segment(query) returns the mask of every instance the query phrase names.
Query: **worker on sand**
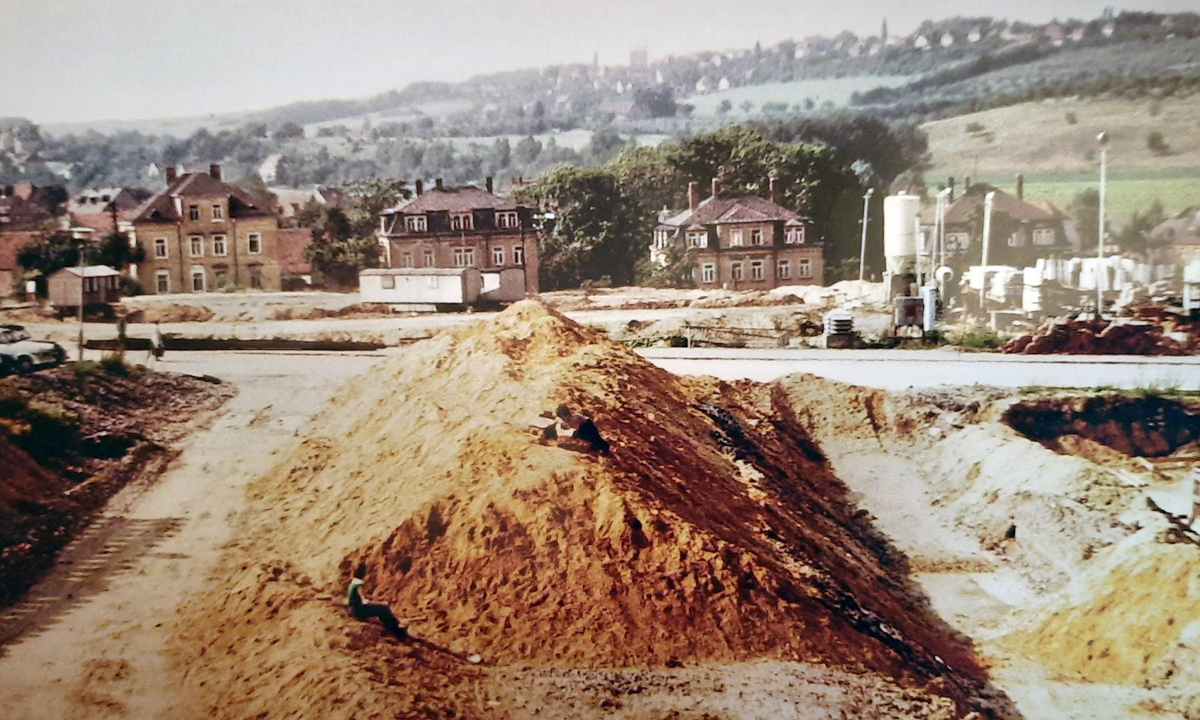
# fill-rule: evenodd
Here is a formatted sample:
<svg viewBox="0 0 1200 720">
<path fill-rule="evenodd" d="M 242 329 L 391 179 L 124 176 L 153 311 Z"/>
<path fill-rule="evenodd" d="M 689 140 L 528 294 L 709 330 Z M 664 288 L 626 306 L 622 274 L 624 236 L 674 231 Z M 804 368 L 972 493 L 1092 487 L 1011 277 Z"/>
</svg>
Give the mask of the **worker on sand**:
<svg viewBox="0 0 1200 720">
<path fill-rule="evenodd" d="M 357 620 L 366 621 L 373 617 L 379 619 L 387 632 L 402 640 L 409 638 L 407 628 L 399 624 L 398 620 L 386 604 L 368 602 L 361 592 L 366 569 L 365 564 L 360 564 L 356 569 L 348 591 L 348 601 L 351 612 Z"/>
<path fill-rule="evenodd" d="M 602 438 L 593 420 L 586 415 L 573 413 L 566 404 L 561 404 L 557 409 L 555 414 L 565 427 L 572 430 L 571 438 L 586 442 L 591 449 L 605 455 L 609 454 L 610 444 Z"/>
<path fill-rule="evenodd" d="M 165 351 L 162 333 L 158 322 L 156 321 L 152 330 L 151 339 L 151 353 L 156 361 L 164 359 Z"/>
</svg>

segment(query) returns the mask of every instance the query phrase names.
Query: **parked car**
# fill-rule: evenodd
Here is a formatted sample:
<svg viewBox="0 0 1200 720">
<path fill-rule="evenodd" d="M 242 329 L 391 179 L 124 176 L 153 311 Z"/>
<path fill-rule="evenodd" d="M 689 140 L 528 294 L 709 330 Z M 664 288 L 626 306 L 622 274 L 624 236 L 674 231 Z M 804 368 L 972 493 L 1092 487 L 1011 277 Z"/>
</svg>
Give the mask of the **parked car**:
<svg viewBox="0 0 1200 720">
<path fill-rule="evenodd" d="M 37 367 L 48 366 L 57 366 L 66 360 L 66 351 L 60 344 L 31 340 L 28 332 L 20 325 L 0 325 L 0 374 L 7 374 L 15 371 L 24 374 L 31 372 Z"/>
</svg>

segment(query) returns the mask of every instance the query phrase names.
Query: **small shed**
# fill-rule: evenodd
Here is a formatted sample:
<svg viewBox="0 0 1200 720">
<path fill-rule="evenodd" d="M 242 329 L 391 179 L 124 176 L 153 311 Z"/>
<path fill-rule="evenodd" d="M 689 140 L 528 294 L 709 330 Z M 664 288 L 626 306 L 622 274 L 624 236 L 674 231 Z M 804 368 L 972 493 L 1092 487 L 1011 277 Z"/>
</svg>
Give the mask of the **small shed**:
<svg viewBox="0 0 1200 720">
<path fill-rule="evenodd" d="M 66 267 L 52 274 L 47 281 L 49 301 L 56 307 L 77 307 L 82 293 L 84 306 L 113 303 L 120 299 L 120 273 L 111 267 L 103 265 L 82 267 Z"/>
<path fill-rule="evenodd" d="M 361 301 L 365 303 L 381 303 L 399 305 L 466 306 L 474 305 L 480 297 L 484 285 L 480 271 L 475 267 L 458 268 L 392 268 L 363 270 L 359 275 Z"/>
</svg>

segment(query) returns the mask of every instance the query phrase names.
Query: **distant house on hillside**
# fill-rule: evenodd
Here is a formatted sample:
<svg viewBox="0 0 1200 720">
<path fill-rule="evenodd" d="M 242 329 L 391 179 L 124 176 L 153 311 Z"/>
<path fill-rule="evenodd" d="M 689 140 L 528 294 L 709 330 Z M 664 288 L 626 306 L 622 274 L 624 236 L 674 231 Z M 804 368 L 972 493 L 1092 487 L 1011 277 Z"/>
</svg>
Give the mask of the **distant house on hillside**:
<svg viewBox="0 0 1200 720">
<path fill-rule="evenodd" d="M 132 222 L 141 204 L 149 195 L 149 191 L 115 187 L 83 190 L 68 200 L 67 209 L 73 220 L 73 227 L 92 229 L 91 238 L 96 239 L 103 238 L 115 232 L 131 232 L 133 228 Z M 114 227 L 113 221 L 114 209 L 117 222 Z"/>
<path fill-rule="evenodd" d="M 811 221 L 779 205 L 775 179 L 769 181 L 772 201 L 752 195 L 721 194 L 718 180 L 712 180 L 712 195 L 703 201 L 699 201 L 696 183 L 689 183 L 689 209 L 665 218 L 655 227 L 651 253 L 652 262 L 662 262 L 670 248 L 695 254 L 694 282 L 700 288 L 767 289 L 786 285 L 823 284 L 824 276 L 823 245 L 812 240 Z"/>
<path fill-rule="evenodd" d="M 1193 206 L 1162 222 L 1151 231 L 1148 240 L 1148 251 L 1152 261 L 1157 264 L 1168 264 L 1185 265 L 1200 261 L 1200 207 Z"/>
<path fill-rule="evenodd" d="M 1048 202 L 1023 200 L 1023 193 L 1019 184 L 1017 197 L 995 189 L 988 265 L 1005 265 L 1021 268 L 1034 265 L 1038 258 L 1064 255 L 1072 251 L 1063 226 L 1067 216 Z M 968 189 L 947 208 L 945 216 L 945 237 L 947 264 L 960 268 L 980 263 L 982 255 L 982 235 L 985 195 L 994 188 L 983 184 L 976 184 Z M 932 239 L 935 229 L 934 208 L 927 208 L 921 215 L 922 232 Z"/>
<path fill-rule="evenodd" d="M 445 187 L 439 178 L 432 190 L 424 191 L 421 181 L 415 182 L 416 196 L 381 214 L 380 240 L 384 247 L 387 266 L 391 268 L 478 268 L 483 275 L 482 299 L 505 302 L 514 301 L 538 292 L 538 261 L 536 235 L 532 230 L 532 209 L 492 193 L 492 182 L 489 177 L 486 190 L 470 185 Z"/>
<path fill-rule="evenodd" d="M 337 202 L 342 196 L 342 192 L 334 188 L 325 188 L 317 186 L 309 188 L 299 189 L 279 187 L 272 187 L 268 190 L 276 197 L 278 217 L 286 221 L 291 220 L 311 202 L 321 205 Z"/>
<path fill-rule="evenodd" d="M 174 167 L 166 168 L 167 187 L 146 201 L 137 211 L 134 221 L 136 241 L 144 248 L 146 259 L 137 266 L 137 274 L 148 294 L 205 292 L 231 286 L 279 290 L 282 283 L 278 249 L 278 221 L 270 201 L 257 198 L 239 187 L 222 182 L 220 165 L 212 165 L 209 172 L 177 175 Z"/>
</svg>

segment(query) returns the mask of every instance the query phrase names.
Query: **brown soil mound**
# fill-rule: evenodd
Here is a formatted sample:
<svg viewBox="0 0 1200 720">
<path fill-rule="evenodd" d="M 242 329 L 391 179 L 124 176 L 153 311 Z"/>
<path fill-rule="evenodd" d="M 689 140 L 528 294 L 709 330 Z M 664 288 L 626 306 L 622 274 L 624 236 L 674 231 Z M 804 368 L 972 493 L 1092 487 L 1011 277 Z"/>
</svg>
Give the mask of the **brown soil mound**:
<svg viewBox="0 0 1200 720">
<path fill-rule="evenodd" d="M 1048 321 L 1032 333 L 1015 338 L 1001 346 L 1000 351 L 1006 353 L 1037 354 L 1104 354 L 1127 355 L 1187 355 L 1195 351 L 1196 343 L 1191 341 L 1185 346 L 1165 336 L 1163 326 L 1144 322 L 1113 323 L 1103 320 L 1081 320 L 1070 319 Z"/>
<path fill-rule="evenodd" d="M 1003 414 L 1003 421 L 1022 434 L 1059 452 L 1069 452 L 1062 442 L 1063 437 L 1074 436 L 1097 442 L 1125 455 L 1149 457 L 1165 456 L 1200 437 L 1200 407 L 1153 395 L 1142 397 L 1108 394 L 1086 397 L 1043 398 L 1011 405 Z"/>
<path fill-rule="evenodd" d="M 353 383 L 328 410 L 326 424 L 252 490 L 262 516 L 226 558 L 228 579 L 184 618 L 183 654 L 206 647 L 213 664 L 191 671 L 194 687 L 205 686 L 213 716 L 252 716 L 269 694 L 278 707 L 344 714 L 328 697 L 371 703 L 342 683 L 361 662 L 346 659 L 343 648 L 359 652 L 379 635 L 346 618 L 343 596 L 352 568 L 366 562 L 368 595 L 391 605 L 417 636 L 455 653 L 480 653 L 490 662 L 552 667 L 616 667 L 774 658 L 812 662 L 880 675 L 956 702 L 960 714 L 980 706 L 986 676 L 972 655 L 928 609 L 909 584 L 905 562 L 845 499 L 845 490 L 793 416 L 782 393 L 765 386 L 680 379 L 529 300 L 490 320 L 422 342 Z M 564 401 L 589 413 L 613 448 L 610 457 L 538 444 L 527 431 L 528 420 Z M 389 662 L 388 684 L 426 686 L 426 678 L 410 660 Z M 463 673 L 448 681 L 440 670 L 428 694 L 449 698 Z M 286 658 L 306 653 L 303 688 L 287 679 L 298 670 Z M 443 657 L 417 647 L 418 657 Z"/>
<path fill-rule="evenodd" d="M 206 322 L 212 319 L 215 315 L 214 311 L 207 307 L 198 305 L 169 304 L 165 306 L 150 306 L 143 309 L 134 311 L 135 315 L 130 321 L 151 323 L 155 322 L 170 323 L 193 322 Z"/>
</svg>

